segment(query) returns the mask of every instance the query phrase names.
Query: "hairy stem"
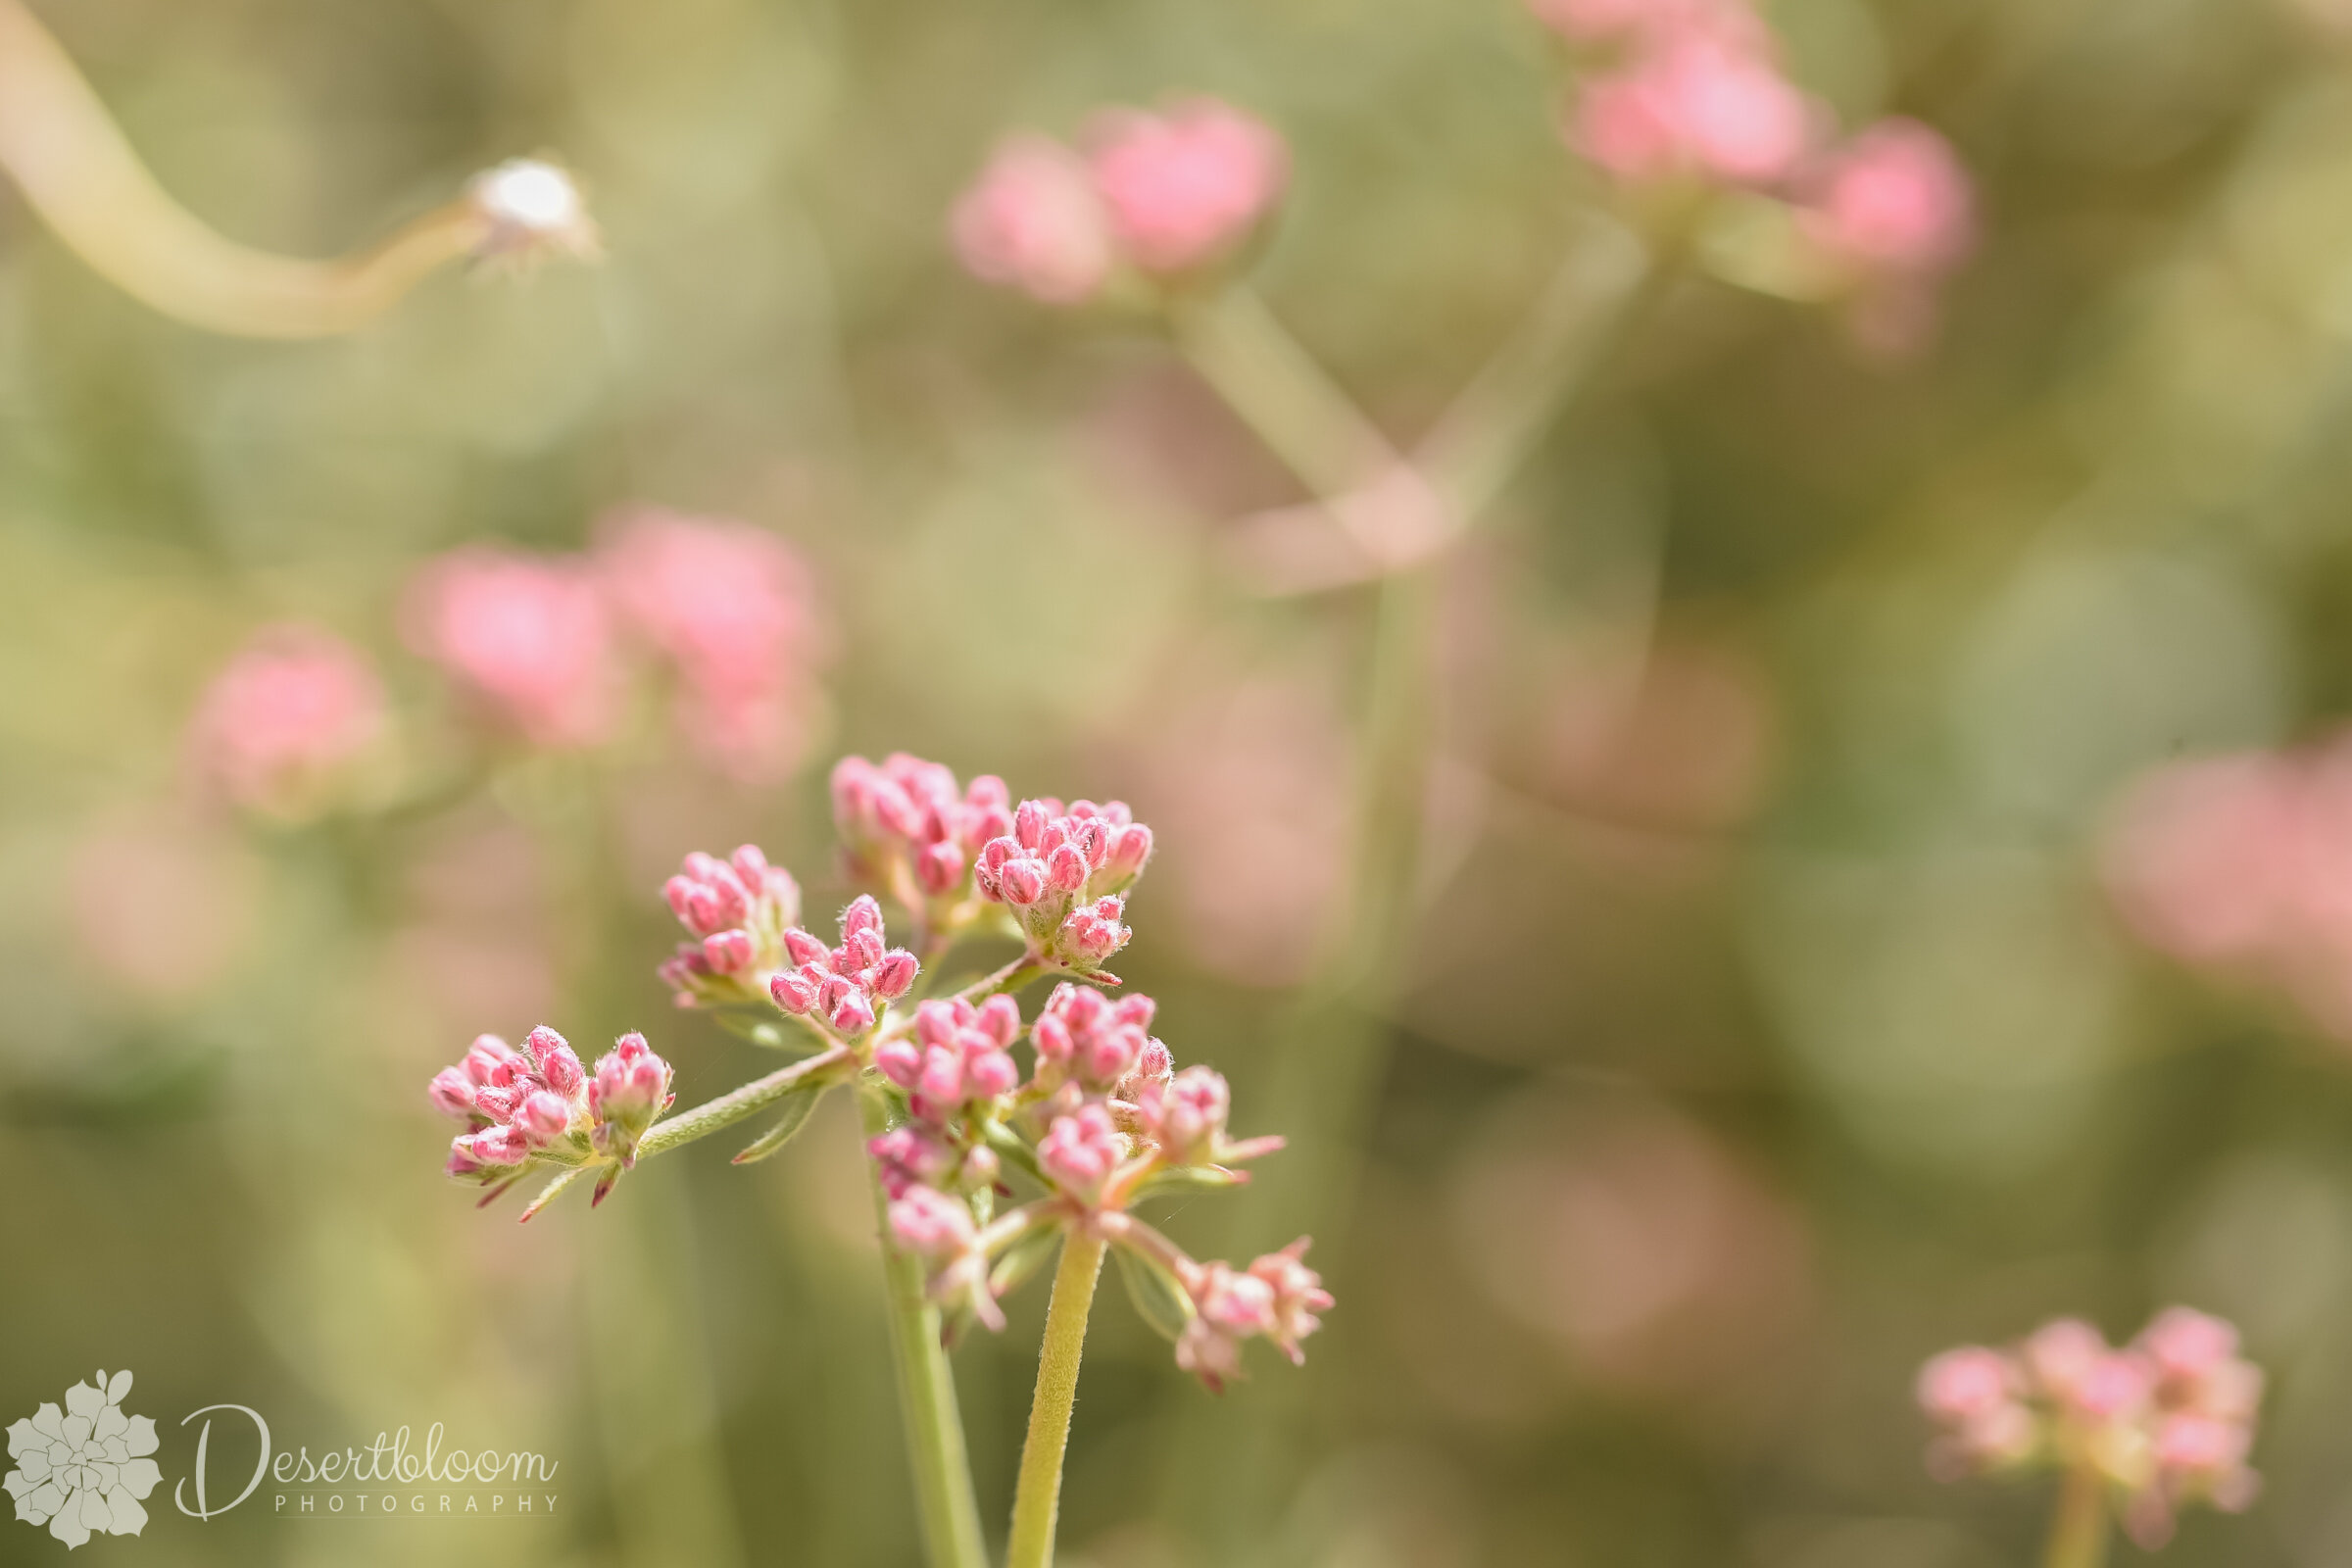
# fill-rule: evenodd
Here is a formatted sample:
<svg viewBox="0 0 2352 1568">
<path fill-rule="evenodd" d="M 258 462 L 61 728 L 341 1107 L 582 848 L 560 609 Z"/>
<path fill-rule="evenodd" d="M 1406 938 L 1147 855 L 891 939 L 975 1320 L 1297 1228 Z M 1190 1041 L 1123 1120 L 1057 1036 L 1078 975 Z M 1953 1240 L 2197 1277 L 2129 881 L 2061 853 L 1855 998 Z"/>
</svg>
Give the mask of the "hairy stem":
<svg viewBox="0 0 2352 1568">
<path fill-rule="evenodd" d="M 2108 1521 L 2104 1480 L 2092 1465 L 2078 1462 L 2065 1475 L 2044 1556 L 2044 1568 L 2102 1568 L 2106 1555 Z"/>
<path fill-rule="evenodd" d="M 878 1168 L 868 1163 L 882 1244 L 888 1314 L 906 1437 L 914 1477 L 922 1536 L 930 1568 L 987 1568 L 987 1557 L 951 1368 L 942 1343 L 939 1313 L 926 1298 L 920 1260 L 903 1252 L 892 1243 L 887 1218 L 888 1199 L 880 1184 Z M 870 1137 L 887 1130 L 888 1102 L 870 1088 L 858 1094 L 864 1128 Z"/>
<path fill-rule="evenodd" d="M 1104 1251 L 1104 1243 L 1098 1237 L 1074 1230 L 1065 1242 L 1053 1286 L 1031 1413 L 1018 1476 L 1005 1568 L 1049 1568 L 1053 1560 L 1063 1465 L 1088 1319 Z"/>
<path fill-rule="evenodd" d="M 812 1079 L 843 1066 L 851 1057 L 847 1047 L 839 1046 L 795 1063 L 654 1125 L 638 1147 L 638 1158 L 666 1152 L 743 1121 L 788 1095 L 809 1086 Z"/>
</svg>

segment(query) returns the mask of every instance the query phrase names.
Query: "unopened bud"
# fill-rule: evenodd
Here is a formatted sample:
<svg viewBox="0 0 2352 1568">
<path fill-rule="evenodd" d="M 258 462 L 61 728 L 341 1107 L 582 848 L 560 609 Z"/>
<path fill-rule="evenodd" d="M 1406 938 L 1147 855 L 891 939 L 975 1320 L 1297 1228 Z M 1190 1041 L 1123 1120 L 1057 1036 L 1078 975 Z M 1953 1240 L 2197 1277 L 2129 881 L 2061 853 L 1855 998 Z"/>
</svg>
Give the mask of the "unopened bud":
<svg viewBox="0 0 2352 1568">
<path fill-rule="evenodd" d="M 876 995 L 886 1001 L 895 1001 L 906 995 L 912 989 L 919 967 L 915 956 L 907 950 L 894 949 L 885 953 L 874 968 L 871 987 Z"/>
<path fill-rule="evenodd" d="M 751 966 L 755 956 L 754 940 L 746 930 L 732 929 L 715 933 L 705 938 L 702 950 L 705 958 L 713 972 L 721 974 L 738 973 Z"/>
</svg>

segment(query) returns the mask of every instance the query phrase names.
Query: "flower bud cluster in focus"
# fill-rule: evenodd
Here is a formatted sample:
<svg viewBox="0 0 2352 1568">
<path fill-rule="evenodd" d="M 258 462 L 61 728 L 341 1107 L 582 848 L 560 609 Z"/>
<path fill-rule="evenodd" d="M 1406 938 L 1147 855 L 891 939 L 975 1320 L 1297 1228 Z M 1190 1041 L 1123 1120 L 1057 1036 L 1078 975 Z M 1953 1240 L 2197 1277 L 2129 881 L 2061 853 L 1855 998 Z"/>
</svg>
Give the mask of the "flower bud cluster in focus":
<svg viewBox="0 0 2352 1568">
<path fill-rule="evenodd" d="M 625 1035 L 588 1070 L 561 1035 L 542 1025 L 528 1034 L 519 1052 L 495 1035 L 479 1036 L 457 1065 L 441 1069 L 428 1086 L 434 1105 L 467 1127 L 453 1140 L 446 1168 L 451 1176 L 488 1189 L 485 1204 L 534 1168 L 600 1170 L 593 1200 L 600 1203 L 622 1172 L 634 1165 L 639 1144 L 657 1117 L 670 1105 L 672 1070 L 636 1032 Z"/>
<path fill-rule="evenodd" d="M 2259 1490 L 2259 1478 L 2247 1465 L 2265 1380 L 2259 1369 L 2238 1355 L 2238 1332 L 2227 1322 L 2183 1306 L 2162 1312 L 2130 1346 L 2115 1349 L 2088 1322 L 2057 1319 L 2007 1349 L 1962 1347 L 1933 1357 L 1918 1376 L 1918 1402 L 1940 1430 L 1930 1451 L 1930 1466 L 1941 1476 L 2049 1469 L 2093 1472 L 2107 1484 L 2126 1530 L 2144 1547 L 2168 1541 L 2180 1506 L 2201 1502 L 2231 1513 L 2247 1508 Z"/>
</svg>

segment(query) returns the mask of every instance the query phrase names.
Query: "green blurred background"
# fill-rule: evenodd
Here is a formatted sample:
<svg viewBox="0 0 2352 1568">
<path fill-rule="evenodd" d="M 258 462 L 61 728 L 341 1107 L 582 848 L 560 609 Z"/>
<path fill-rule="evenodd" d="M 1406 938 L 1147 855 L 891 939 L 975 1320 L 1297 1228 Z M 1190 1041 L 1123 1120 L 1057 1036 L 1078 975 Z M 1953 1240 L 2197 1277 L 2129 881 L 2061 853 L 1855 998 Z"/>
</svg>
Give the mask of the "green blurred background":
<svg viewBox="0 0 2352 1568">
<path fill-rule="evenodd" d="M 90 1545 L 94 1563 L 901 1564 L 916 1559 L 854 1118 L 839 1098 L 782 1159 L 738 1171 L 706 1145 L 522 1228 L 445 1183 L 424 1080 L 478 1031 L 651 1032 L 692 1102 L 761 1070 L 760 1053 L 668 1006 L 652 970 L 671 937 L 656 889 L 682 852 L 753 839 L 838 902 L 821 771 L 838 752 L 909 749 L 1033 793 L 1125 797 L 1160 835 L 1121 972 L 1160 999 L 1162 1036 L 1234 1079 L 1239 1131 L 1292 1130 L 1300 1172 L 1173 1216 L 1187 1245 L 1250 1255 L 1309 1228 L 1340 1305 L 1297 1373 L 1268 1356 L 1220 1401 L 1194 1385 L 1113 1292 L 1093 1326 L 1063 1516 L 1071 1564 L 1948 1568 L 2028 1560 L 2045 1494 L 1927 1480 L 1909 1379 L 1925 1354 L 2080 1310 L 2119 1337 L 2176 1298 L 2234 1317 L 2274 1379 L 2252 1515 L 2191 1515 L 2168 1559 L 2182 1566 L 2352 1563 L 2352 1059 L 2276 1004 L 2202 988 L 2134 949 L 2098 892 L 2091 846 L 2119 787 L 2170 755 L 2322 733 L 2351 701 L 2352 7 L 2317 0 L 1780 0 L 1793 74 L 1853 122 L 1899 109 L 1948 132 L 1980 181 L 1984 237 L 1930 352 L 1879 364 L 1823 314 L 1689 276 L 1601 371 L 1443 582 L 1441 710 L 1418 907 L 1374 1018 L 1298 999 L 1345 910 L 1369 617 L 1361 593 L 1269 599 L 1231 568 L 1230 518 L 1298 496 L 1255 443 L 1140 325 L 1055 316 L 963 278 L 943 242 L 944 210 L 1004 128 L 1071 129 L 1093 104 L 1203 88 L 1264 114 L 1294 144 L 1294 190 L 1256 282 L 1391 433 L 1409 440 L 1509 330 L 1598 192 L 1559 143 L 1554 51 L 1511 0 L 874 0 L 849 7 L 780 0 L 87 0 L 39 7 L 173 193 L 238 239 L 317 255 L 361 244 L 503 156 L 557 151 L 586 184 L 610 255 L 516 282 L 444 276 L 356 337 L 295 347 L 211 339 L 152 316 L 91 275 L 0 188 L 0 1398 L 11 1419 L 99 1367 L 132 1366 L 171 1486 L 193 1448 L 178 1413 L 233 1399 L 315 1446 L 432 1422 L 563 1462 L 554 1521 L 183 1519 L 159 1489 L 146 1537 Z M 400 702 L 434 701 L 393 619 L 414 564 L 465 539 L 571 549 L 607 508 L 639 500 L 755 519 L 809 556 L 834 628 L 828 717 L 802 777 L 756 791 L 711 776 L 650 732 L 592 762 L 515 764 L 451 809 L 392 828 L 245 831 L 185 802 L 181 731 L 204 681 L 260 623 L 317 619 L 378 654 Z M 984 1505 L 1008 1499 L 1045 1293 L 956 1351 Z M 1303 1032 L 1339 1031 L 1368 1088 L 1283 1075 Z M 9 1527 L 0 1561 L 57 1561 L 54 1542 Z"/>
</svg>

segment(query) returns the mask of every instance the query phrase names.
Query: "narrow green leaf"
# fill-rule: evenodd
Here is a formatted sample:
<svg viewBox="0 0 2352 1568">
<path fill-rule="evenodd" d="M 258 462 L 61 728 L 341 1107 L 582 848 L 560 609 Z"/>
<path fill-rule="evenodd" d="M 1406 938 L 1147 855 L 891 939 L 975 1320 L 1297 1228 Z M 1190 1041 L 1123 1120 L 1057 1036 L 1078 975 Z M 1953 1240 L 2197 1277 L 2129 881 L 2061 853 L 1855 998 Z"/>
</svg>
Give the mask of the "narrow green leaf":
<svg viewBox="0 0 2352 1568">
<path fill-rule="evenodd" d="M 1132 1201 L 1156 1197 L 1224 1190 L 1247 1184 L 1248 1174 L 1219 1166 L 1205 1165 L 1163 1168 L 1153 1172 L 1142 1181 L 1131 1196 Z"/>
<path fill-rule="evenodd" d="M 526 1222 L 591 1167 L 578 1165 L 564 1169 L 531 1200 L 518 1217 L 518 1222 Z"/>
<path fill-rule="evenodd" d="M 1034 1230 L 1009 1246 L 996 1264 L 991 1276 L 992 1291 L 1001 1298 L 1017 1288 L 1054 1256 L 1062 1235 L 1060 1226 L 1047 1225 Z"/>
<path fill-rule="evenodd" d="M 806 1124 L 828 1085 L 816 1084 L 784 1097 L 778 1103 L 781 1114 L 776 1122 L 755 1142 L 733 1157 L 732 1163 L 745 1164 L 766 1159 L 782 1149 Z"/>
<path fill-rule="evenodd" d="M 1130 1298 L 1147 1323 L 1165 1338 L 1175 1341 L 1194 1315 L 1191 1299 L 1175 1277 L 1156 1261 L 1127 1247 L 1113 1247 L 1121 1277 Z"/>
</svg>

